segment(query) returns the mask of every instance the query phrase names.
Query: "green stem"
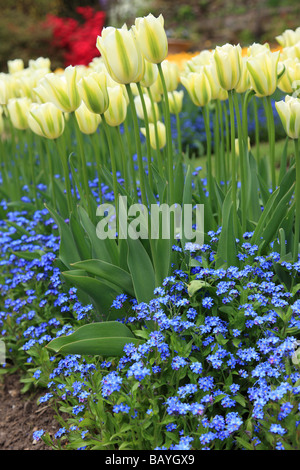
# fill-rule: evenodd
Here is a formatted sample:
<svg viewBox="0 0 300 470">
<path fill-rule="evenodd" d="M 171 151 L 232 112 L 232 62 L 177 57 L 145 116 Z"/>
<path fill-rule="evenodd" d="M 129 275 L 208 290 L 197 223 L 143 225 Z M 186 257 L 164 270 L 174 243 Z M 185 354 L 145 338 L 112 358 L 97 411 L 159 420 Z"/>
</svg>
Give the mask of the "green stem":
<svg viewBox="0 0 300 470">
<path fill-rule="evenodd" d="M 118 189 L 117 172 L 116 163 L 116 159 L 113 145 L 110 130 L 105 118 L 104 114 L 101 114 L 101 117 L 106 136 L 109 149 L 109 151 L 111 162 L 112 174 L 113 182 L 113 186 L 115 205 L 116 214 L 117 226 L 118 224 L 118 195 L 119 197 Z M 118 232 L 118 226 L 117 228 L 117 234 Z"/>
<path fill-rule="evenodd" d="M 211 151 L 212 139 L 210 127 L 210 115 L 208 106 L 204 106 L 203 109 L 203 115 L 206 134 L 207 150 L 207 170 L 208 176 L 207 180 L 208 184 L 208 191 L 209 195 L 208 195 L 210 203 L 212 203 L 212 172 L 211 155 Z"/>
<path fill-rule="evenodd" d="M 27 134 L 28 138 L 28 149 L 30 162 L 31 172 L 31 181 L 32 179 L 33 192 L 36 206 L 38 206 L 38 202 L 36 186 L 35 169 L 34 149 L 33 134 L 30 130 Z"/>
<path fill-rule="evenodd" d="M 294 142 L 295 153 L 296 169 L 296 180 L 295 197 L 296 205 L 295 226 L 294 245 L 293 254 L 294 262 L 297 262 L 298 258 L 299 250 L 299 243 L 300 221 L 300 158 L 299 143 L 299 139 L 295 139 Z"/>
<path fill-rule="evenodd" d="M 96 162 L 98 181 L 98 188 L 100 204 L 102 203 L 102 195 L 101 176 L 101 167 L 102 163 L 101 154 L 101 145 L 99 145 L 98 137 L 98 133 L 96 132 L 90 136 L 94 154 Z"/>
<path fill-rule="evenodd" d="M 133 94 L 131 89 L 130 84 L 126 84 L 126 87 L 130 103 L 131 108 L 134 127 L 135 138 L 137 151 L 138 163 L 139 168 L 140 186 L 142 202 L 146 207 L 148 206 L 147 201 L 145 185 L 144 178 L 144 171 L 142 153 L 140 137 L 138 121 L 134 101 Z"/>
<path fill-rule="evenodd" d="M 148 168 L 148 175 L 149 183 L 152 193 L 153 191 L 153 183 L 152 168 L 151 149 L 150 138 L 149 121 L 146 106 L 142 89 L 140 83 L 137 83 L 137 86 L 142 105 L 144 118 L 146 133 L 147 154 Z"/>
<path fill-rule="evenodd" d="M 259 127 L 258 110 L 256 97 L 254 97 L 253 102 L 254 110 L 255 128 L 255 139 L 256 151 L 257 163 L 259 163 L 260 159 L 260 144 Z"/>
<path fill-rule="evenodd" d="M 177 133 L 178 147 L 180 158 L 182 155 L 182 142 L 181 129 L 179 113 L 177 111 L 176 113 L 176 121 Z"/>
<path fill-rule="evenodd" d="M 88 176 L 86 158 L 84 147 L 83 136 L 78 125 L 77 118 L 76 120 L 75 114 L 72 113 L 73 122 L 74 122 L 76 136 L 77 144 L 79 148 L 79 153 L 81 164 L 84 190 L 89 217 L 90 217 L 91 221 L 93 217 L 91 205 L 90 198 L 91 193 L 90 192 Z"/>
<path fill-rule="evenodd" d="M 276 188 L 276 182 L 275 159 L 275 127 L 274 118 L 270 96 L 266 96 L 266 109 L 268 120 L 268 132 L 269 142 L 270 160 L 271 174 L 272 188 L 273 192 Z"/>
<path fill-rule="evenodd" d="M 54 210 L 57 210 L 56 203 L 56 197 L 54 181 L 54 174 L 52 158 L 49 142 L 47 140 L 46 145 L 46 150 L 47 154 L 49 171 L 50 175 L 51 187 L 52 198 L 52 202 Z"/>
<path fill-rule="evenodd" d="M 165 112 L 164 113 L 166 129 L 167 147 L 168 169 L 169 188 L 170 202 L 171 206 L 175 202 L 174 197 L 174 187 L 173 166 L 172 143 L 171 127 L 171 123 L 169 106 L 168 93 L 161 64 L 159 62 L 158 67 L 159 75 L 162 83 L 164 100 L 164 108 Z"/>
<path fill-rule="evenodd" d="M 154 118 L 154 125 L 155 135 L 157 150 L 156 152 L 157 156 L 157 163 L 160 176 L 164 177 L 164 171 L 163 167 L 162 154 L 159 148 L 159 141 L 157 125 L 157 118 L 156 112 L 155 105 L 150 87 L 147 89 L 151 104 L 153 116 Z"/>
<path fill-rule="evenodd" d="M 236 170 L 236 166 L 235 143 L 235 122 L 234 109 L 233 90 L 229 90 L 228 93 L 229 106 L 230 116 L 230 125 L 231 147 L 231 165 L 232 185 L 232 189 L 231 187 L 232 192 L 233 214 L 233 219 L 235 236 L 239 235 L 238 234 L 237 213 L 237 204 L 236 195 L 237 189 Z"/>
<path fill-rule="evenodd" d="M 73 203 L 71 190 L 70 175 L 68 164 L 67 154 L 64 140 L 62 139 L 63 135 L 61 137 L 55 140 L 57 148 L 58 151 L 61 158 L 61 161 L 63 168 L 65 183 L 67 199 L 67 203 L 69 214 L 72 212 L 73 208 Z"/>
<path fill-rule="evenodd" d="M 133 157 L 133 153 L 131 143 L 131 135 L 129 131 L 127 117 L 126 118 L 123 124 L 128 148 L 129 156 L 129 160 L 131 175 L 132 180 L 133 184 L 134 193 L 136 197 L 136 202 L 138 199 L 137 187 L 136 182 L 136 173 L 134 167 Z"/>
<path fill-rule="evenodd" d="M 127 162 L 125 150 L 119 126 L 116 129 L 118 141 L 122 159 L 122 163 L 124 178 L 126 192 L 128 193 L 130 188 L 128 178 Z"/>
<path fill-rule="evenodd" d="M 227 108 L 226 103 L 224 100 L 222 104 L 225 122 L 225 126 L 226 144 L 226 162 L 225 164 L 226 168 L 226 172 L 227 176 L 229 174 L 230 166 L 230 137 L 229 122 Z M 226 181 L 226 185 L 227 183 L 229 181 Z"/>
<path fill-rule="evenodd" d="M 246 230 L 247 211 L 246 206 L 246 193 L 245 180 L 246 182 L 245 175 L 245 144 L 243 132 L 241 116 L 239 107 L 238 94 L 234 91 L 233 95 L 234 99 L 235 109 L 237 120 L 238 133 L 239 155 L 240 166 L 241 186 L 241 206 L 242 228 L 244 234 Z"/>
<path fill-rule="evenodd" d="M 227 189 L 227 172 L 226 168 L 225 147 L 224 129 L 223 114 L 222 105 L 220 101 L 221 100 L 217 100 L 216 105 L 217 105 L 220 122 L 220 129 L 221 143 L 220 147 L 221 151 L 222 171 L 222 178 L 224 182 L 225 189 Z"/>
</svg>

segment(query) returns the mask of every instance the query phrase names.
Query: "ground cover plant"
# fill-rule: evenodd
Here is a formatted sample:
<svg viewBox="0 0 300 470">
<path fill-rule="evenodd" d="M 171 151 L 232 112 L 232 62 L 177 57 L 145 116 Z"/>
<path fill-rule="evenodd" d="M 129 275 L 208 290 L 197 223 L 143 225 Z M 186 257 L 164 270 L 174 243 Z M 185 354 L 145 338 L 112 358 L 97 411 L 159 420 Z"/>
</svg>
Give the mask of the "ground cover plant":
<svg viewBox="0 0 300 470">
<path fill-rule="evenodd" d="M 32 387 L 45 387 L 41 403 L 51 402 L 62 426 L 54 437 L 42 428 L 33 435 L 56 449 L 114 450 L 199 449 L 296 450 L 299 446 L 299 293 L 300 163 L 298 138 L 300 134 L 299 67 L 299 30 L 283 32 L 277 39 L 282 48 L 273 52 L 267 44 L 252 44 L 244 55 L 239 45 L 228 44 L 197 54 L 180 69 L 177 64 L 168 60 L 168 44 L 162 16 L 138 18 L 132 28 L 104 28 L 96 43 L 101 54 L 86 67 L 67 66 L 63 71 L 51 72 L 51 62 L 44 57 L 30 63 L 27 69 L 18 61 L 10 62 L 9 73 L 1 75 L 0 85 L 2 112 L 1 167 L 1 297 L 0 324 L 7 360 L 2 373 L 22 370 L 24 391 Z M 201 116 L 204 127 L 195 157 L 192 135 L 185 141 L 190 114 Z M 152 217 L 159 207 L 161 216 L 157 225 Z M 265 120 L 263 137 L 260 110 L 264 110 Z M 179 229 L 175 216 L 176 208 L 180 209 Z M 254 117 L 254 133 L 249 124 Z"/>
</svg>

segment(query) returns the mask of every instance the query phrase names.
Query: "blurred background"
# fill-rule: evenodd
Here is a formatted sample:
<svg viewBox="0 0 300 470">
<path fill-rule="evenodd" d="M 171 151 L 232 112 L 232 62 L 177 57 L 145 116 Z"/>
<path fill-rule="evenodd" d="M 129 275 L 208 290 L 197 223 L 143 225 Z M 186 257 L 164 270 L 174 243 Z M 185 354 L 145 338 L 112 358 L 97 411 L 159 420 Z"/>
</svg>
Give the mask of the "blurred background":
<svg viewBox="0 0 300 470">
<path fill-rule="evenodd" d="M 214 47 L 228 42 L 246 47 L 253 42 L 267 42 L 271 45 L 278 46 L 275 37 L 287 29 L 294 29 L 300 26 L 300 0 L 191 0 L 187 1 L 171 0 L 6 0 L 0 0 L 0 70 L 7 73 L 7 61 L 17 58 L 22 58 L 26 67 L 29 60 L 41 57 L 50 57 L 53 69 L 70 65 L 87 64 L 95 57 L 99 55 L 95 45 L 97 35 L 101 34 L 102 27 L 110 25 L 120 27 L 126 22 L 129 27 L 137 16 L 144 16 L 151 12 L 157 17 L 161 12 L 165 19 L 165 27 L 170 42 L 169 53 L 185 51 L 191 52 Z"/>
</svg>

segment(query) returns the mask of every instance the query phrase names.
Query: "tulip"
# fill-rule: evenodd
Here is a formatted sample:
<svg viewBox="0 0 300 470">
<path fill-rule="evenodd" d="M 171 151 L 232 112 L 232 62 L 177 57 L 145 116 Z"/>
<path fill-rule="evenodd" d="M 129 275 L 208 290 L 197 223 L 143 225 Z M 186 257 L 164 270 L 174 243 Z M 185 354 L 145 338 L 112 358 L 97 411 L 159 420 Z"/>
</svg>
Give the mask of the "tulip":
<svg viewBox="0 0 300 470">
<path fill-rule="evenodd" d="M 211 100 L 211 90 L 210 83 L 204 70 L 200 73 L 191 72 L 187 77 L 182 76 L 181 81 L 183 85 L 187 90 L 191 99 L 196 106 L 202 107 L 208 104 Z"/>
<path fill-rule="evenodd" d="M 287 95 L 284 100 L 274 103 L 286 133 L 291 139 L 296 139 L 300 138 L 300 99 Z"/>
<path fill-rule="evenodd" d="M 133 82 L 135 83 L 141 81 L 144 75 L 144 61 L 136 39 L 132 30 L 128 30 L 125 24 L 121 29 L 113 28 L 114 27 L 103 28 L 102 35 L 97 37 L 96 45 L 101 54 L 109 75 L 119 84 L 128 84 Z"/>
<path fill-rule="evenodd" d="M 88 75 L 84 77 L 79 81 L 78 86 L 79 94 L 89 111 L 98 114 L 103 114 L 107 110 L 109 103 L 109 98 L 107 88 L 107 77 L 106 73 L 102 72 L 93 72 Z"/>
<path fill-rule="evenodd" d="M 62 112 L 73 112 L 78 108 L 81 102 L 77 86 L 77 72 L 76 67 L 68 66 L 61 75 L 53 73 L 48 74 L 39 82 L 39 86 L 34 91 L 43 103 L 49 101 L 56 105 Z"/>
<path fill-rule="evenodd" d="M 168 42 L 164 26 L 164 19 L 162 15 L 157 18 L 150 14 L 148 16 L 141 18 L 136 18 L 133 29 L 141 49 L 141 51 L 146 60 L 155 64 L 161 63 L 162 61 L 166 59 L 168 52 Z"/>
<path fill-rule="evenodd" d="M 165 80 L 167 91 L 170 92 L 174 91 L 177 87 L 179 82 L 179 68 L 177 64 L 176 63 L 165 60 L 166 61 L 163 61 L 161 65 L 163 74 Z M 156 85 L 158 90 L 160 94 L 163 94 L 163 86 L 160 75 L 158 76 L 156 81 Z"/>
<path fill-rule="evenodd" d="M 49 71 L 47 72 L 50 72 L 51 62 L 49 58 L 40 57 L 34 60 L 32 59 L 29 60 L 29 69 L 35 70 L 40 69 L 44 69 Z"/>
<path fill-rule="evenodd" d="M 157 131 L 158 141 L 157 143 L 155 125 L 152 123 L 149 124 L 150 146 L 154 149 L 162 149 L 166 144 L 166 130 L 165 126 L 161 121 L 157 121 Z M 145 128 L 141 128 L 141 132 L 145 137 L 146 135 L 146 130 Z"/>
<path fill-rule="evenodd" d="M 158 120 L 159 112 L 159 111 L 157 103 L 154 103 L 154 110 L 152 107 L 151 101 L 148 95 L 144 94 L 143 96 L 145 104 L 147 116 L 150 123 L 154 123 L 157 118 Z M 137 114 L 140 119 L 144 120 L 144 114 L 142 102 L 140 96 L 136 96 L 134 99 L 135 107 Z"/>
<path fill-rule="evenodd" d="M 267 50 L 261 52 L 254 56 L 249 57 L 247 61 L 247 65 L 250 77 L 250 83 L 255 92 L 258 97 L 270 96 L 274 93 L 277 87 L 278 79 L 278 64 L 280 55 L 280 51 L 272 52 Z"/>
<path fill-rule="evenodd" d="M 221 87 L 228 91 L 236 88 L 239 82 L 241 74 L 242 60 L 241 49 L 240 45 L 235 46 L 230 44 L 225 44 L 223 47 L 217 46 L 214 52 L 213 56 L 216 68 L 218 79 Z"/>
<path fill-rule="evenodd" d="M 108 87 L 109 105 L 107 109 L 104 113 L 105 119 L 108 125 L 115 127 L 120 125 L 125 120 L 127 112 L 127 103 L 121 86 L 118 85 L 114 87 Z"/>
<path fill-rule="evenodd" d="M 28 122 L 29 126 L 33 132 L 43 137 L 50 139 L 56 139 L 63 133 L 64 129 L 64 117 L 62 111 L 56 107 L 53 103 L 49 102 L 49 103 L 40 104 L 32 103 L 29 109 Z"/>
<path fill-rule="evenodd" d="M 263 44 L 257 43 L 253 43 L 252 45 L 248 47 L 247 51 L 247 55 L 248 57 L 258 55 L 256 54 L 262 53 L 268 51 L 270 51 L 270 47 L 268 43 Z"/>
<path fill-rule="evenodd" d="M 24 63 L 22 59 L 13 59 L 15 60 L 10 60 L 7 62 L 8 70 L 9 73 L 12 74 L 22 71 L 24 68 Z"/>
<path fill-rule="evenodd" d="M 293 93 L 298 85 L 299 87 L 300 81 L 300 62 L 297 61 L 290 58 L 282 62 L 282 63 L 285 68 L 285 72 L 278 82 L 278 88 L 282 91 L 286 93 Z"/>
<path fill-rule="evenodd" d="M 145 60 L 144 63 L 145 67 L 145 71 L 144 76 L 140 83 L 142 87 L 149 88 L 156 80 L 158 76 L 158 70 L 157 65 Z"/>
<path fill-rule="evenodd" d="M 21 98 L 12 98 L 8 100 L 7 107 L 9 114 L 11 120 L 14 127 L 20 130 L 26 130 L 29 126 L 28 121 L 28 117 L 29 109 L 31 105 L 31 100 L 25 96 Z"/>
<path fill-rule="evenodd" d="M 92 112 L 88 109 L 84 102 L 82 102 L 75 112 L 75 114 L 80 131 L 85 134 L 91 134 L 95 133 L 101 121 L 101 117 L 99 115 Z"/>
<path fill-rule="evenodd" d="M 285 30 L 282 34 L 276 37 L 277 42 L 283 47 L 289 47 L 293 46 L 298 42 L 300 41 L 300 27 L 299 27 L 294 31 L 290 29 Z"/>
<path fill-rule="evenodd" d="M 202 66 L 211 64 L 211 60 L 213 56 L 212 52 L 208 50 L 203 50 L 198 54 L 188 61 L 187 62 L 185 68 L 187 74 L 191 72 L 197 72 Z"/>
<path fill-rule="evenodd" d="M 176 90 L 172 92 L 169 92 L 168 94 L 169 100 L 170 112 L 173 114 L 177 114 L 181 112 L 184 94 L 183 90 L 178 91 Z"/>
<path fill-rule="evenodd" d="M 239 93 L 243 93 L 247 91 L 250 87 L 250 81 L 249 72 L 247 66 L 247 58 L 245 57 L 242 58 L 241 67 L 241 73 L 240 80 L 236 88 L 236 92 Z"/>
<path fill-rule="evenodd" d="M 220 86 L 217 75 L 215 64 L 213 62 L 211 63 L 198 68 L 199 73 L 204 72 L 207 77 L 210 84 L 211 92 L 211 100 L 220 100 L 222 101 L 227 99 L 228 98 L 228 94 L 227 90 L 226 90 Z"/>
<path fill-rule="evenodd" d="M 12 95 L 11 88 L 11 80 L 7 78 L 9 77 L 7 75 L 3 74 L 0 78 L 0 105 L 6 105 L 9 99 L 13 97 Z"/>
</svg>

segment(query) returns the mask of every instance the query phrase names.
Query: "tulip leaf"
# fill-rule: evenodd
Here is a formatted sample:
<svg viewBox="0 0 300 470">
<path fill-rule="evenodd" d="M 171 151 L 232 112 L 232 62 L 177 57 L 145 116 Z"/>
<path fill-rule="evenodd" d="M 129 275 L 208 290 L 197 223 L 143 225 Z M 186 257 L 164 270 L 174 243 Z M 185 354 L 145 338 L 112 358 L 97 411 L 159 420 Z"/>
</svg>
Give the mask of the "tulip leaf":
<svg viewBox="0 0 300 470">
<path fill-rule="evenodd" d="M 124 352 L 124 346 L 129 343 L 136 345 L 140 344 L 142 341 L 136 338 L 128 327 L 122 323 L 114 321 L 106 321 L 104 322 L 97 322 L 88 324 L 80 327 L 71 334 L 66 336 L 62 336 L 51 341 L 47 344 L 46 348 L 51 350 L 58 354 L 100 355 L 105 357 L 122 356 Z"/>
</svg>

